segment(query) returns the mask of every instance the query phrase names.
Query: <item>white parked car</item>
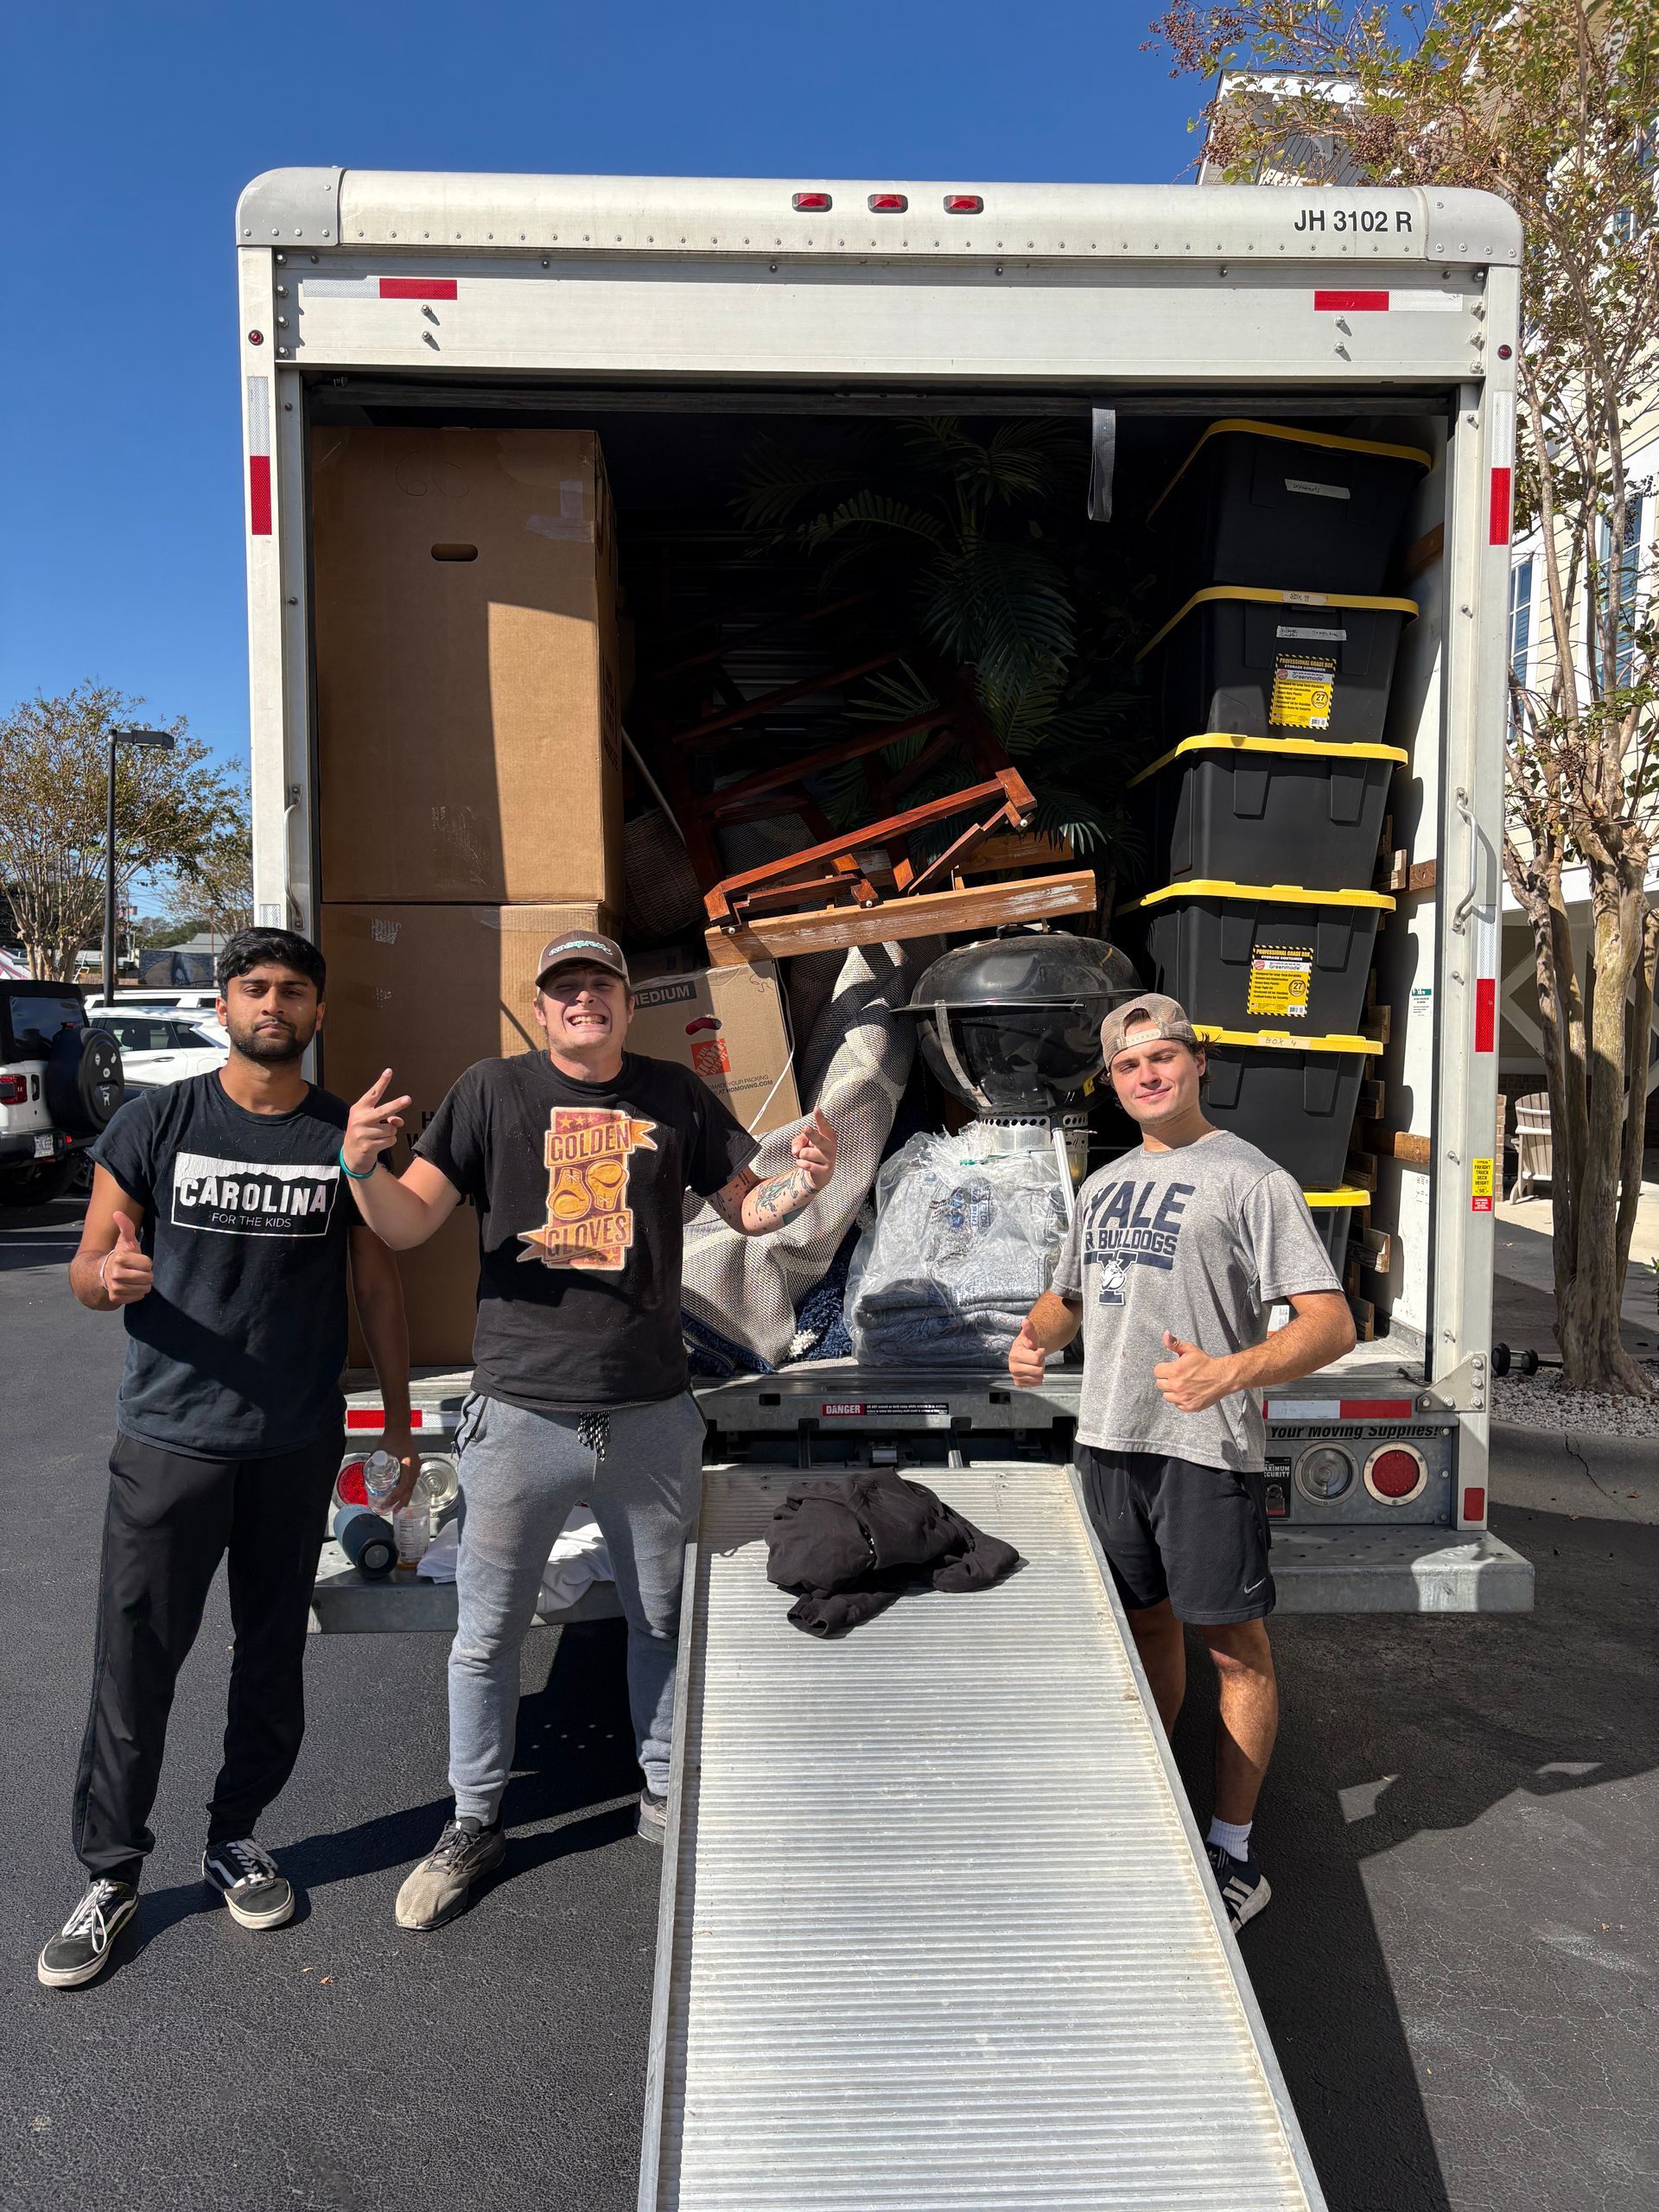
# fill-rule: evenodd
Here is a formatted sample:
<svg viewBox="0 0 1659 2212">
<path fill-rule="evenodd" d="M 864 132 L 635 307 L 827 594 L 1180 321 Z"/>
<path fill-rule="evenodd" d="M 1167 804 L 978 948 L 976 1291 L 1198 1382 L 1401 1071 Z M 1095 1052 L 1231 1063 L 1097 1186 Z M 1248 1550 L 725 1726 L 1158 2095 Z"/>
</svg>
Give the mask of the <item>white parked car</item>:
<svg viewBox="0 0 1659 2212">
<path fill-rule="evenodd" d="M 135 1088 L 157 1087 L 223 1066 L 228 1054 L 228 1040 L 221 1026 L 209 1015 L 207 1019 L 155 1008 L 120 1006 L 116 1009 L 88 1007 L 89 1017 L 114 1037 L 120 1048 L 125 1083 Z"/>
</svg>

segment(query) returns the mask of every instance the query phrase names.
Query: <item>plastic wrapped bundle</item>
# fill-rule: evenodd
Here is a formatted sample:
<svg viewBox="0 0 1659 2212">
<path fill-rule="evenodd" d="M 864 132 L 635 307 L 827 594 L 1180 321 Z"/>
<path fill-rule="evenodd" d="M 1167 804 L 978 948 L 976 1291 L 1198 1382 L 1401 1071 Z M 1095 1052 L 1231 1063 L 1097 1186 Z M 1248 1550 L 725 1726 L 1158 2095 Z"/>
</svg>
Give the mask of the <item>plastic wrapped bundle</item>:
<svg viewBox="0 0 1659 2212">
<path fill-rule="evenodd" d="M 1067 1223 L 1058 1166 L 1052 1149 L 1007 1150 L 1006 1135 L 973 1123 L 954 1135 L 924 1134 L 913 1138 L 882 1166 L 875 1181 L 875 1226 L 861 1239 L 849 1273 L 847 1308 L 855 1357 L 872 1366 L 1001 1367 L 1022 1319 L 1046 1285 Z"/>
</svg>

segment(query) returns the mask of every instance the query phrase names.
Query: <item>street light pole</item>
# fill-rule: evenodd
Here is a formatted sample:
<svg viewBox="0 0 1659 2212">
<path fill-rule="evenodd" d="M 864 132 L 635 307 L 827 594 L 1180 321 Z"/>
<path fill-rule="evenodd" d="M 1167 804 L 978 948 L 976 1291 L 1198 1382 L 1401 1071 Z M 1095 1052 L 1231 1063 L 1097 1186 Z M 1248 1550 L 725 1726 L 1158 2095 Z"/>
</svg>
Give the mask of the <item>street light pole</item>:
<svg viewBox="0 0 1659 2212">
<path fill-rule="evenodd" d="M 110 732 L 108 757 L 105 909 L 102 956 L 102 995 L 106 1003 L 113 1003 L 116 995 L 117 880 L 115 864 L 116 831 L 116 748 L 118 742 L 132 743 L 162 750 L 172 750 L 176 741 L 171 733 L 129 726 L 112 726 Z"/>
</svg>

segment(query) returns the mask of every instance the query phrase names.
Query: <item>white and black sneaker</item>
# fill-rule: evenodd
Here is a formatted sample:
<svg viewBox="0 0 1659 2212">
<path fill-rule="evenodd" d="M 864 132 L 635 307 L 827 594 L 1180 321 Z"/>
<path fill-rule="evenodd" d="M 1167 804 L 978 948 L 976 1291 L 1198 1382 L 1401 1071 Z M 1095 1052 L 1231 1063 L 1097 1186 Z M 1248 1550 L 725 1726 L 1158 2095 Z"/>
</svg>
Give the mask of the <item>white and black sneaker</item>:
<svg viewBox="0 0 1659 2212">
<path fill-rule="evenodd" d="M 667 1821 L 667 1797 L 655 1794 L 648 1786 L 642 1792 L 639 1801 L 636 1825 L 636 1834 L 642 1839 L 660 1847 L 664 1843 Z"/>
<path fill-rule="evenodd" d="M 1271 1897 L 1271 1888 L 1252 1852 L 1243 1860 L 1228 1853 L 1223 1845 L 1217 1843 L 1207 1846 L 1207 1854 L 1232 1929 L 1235 1933 L 1265 1908 Z"/>
<path fill-rule="evenodd" d="M 137 1910 L 137 1893 L 134 1885 L 103 1878 L 94 1880 L 59 1933 L 46 1944 L 37 1961 L 37 1980 L 47 1987 L 78 1987 L 95 1979 L 109 1963 L 116 1938 Z"/>
<path fill-rule="evenodd" d="M 202 1878 L 222 1896 L 229 1910 L 239 1924 L 252 1929 L 270 1929 L 284 1924 L 293 1916 L 296 1903 L 293 1889 L 264 1847 L 253 1838 L 209 1844 L 202 1854 Z"/>
</svg>

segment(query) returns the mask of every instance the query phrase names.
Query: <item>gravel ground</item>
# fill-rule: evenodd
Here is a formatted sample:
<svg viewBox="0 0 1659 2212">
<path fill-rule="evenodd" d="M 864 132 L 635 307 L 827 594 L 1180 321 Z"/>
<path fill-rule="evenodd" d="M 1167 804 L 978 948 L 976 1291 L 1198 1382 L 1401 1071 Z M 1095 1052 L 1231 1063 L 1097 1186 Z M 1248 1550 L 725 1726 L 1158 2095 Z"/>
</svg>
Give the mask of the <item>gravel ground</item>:
<svg viewBox="0 0 1659 2212">
<path fill-rule="evenodd" d="M 1594 1393 L 1559 1391 L 1553 1372 L 1531 1376 L 1509 1376 L 1495 1381 L 1493 1412 L 1497 1420 L 1549 1432 L 1563 1430 L 1620 1436 L 1659 1438 L 1659 1395 L 1644 1402 Z M 1638 1363 L 1659 1389 L 1659 1361 Z"/>
</svg>

